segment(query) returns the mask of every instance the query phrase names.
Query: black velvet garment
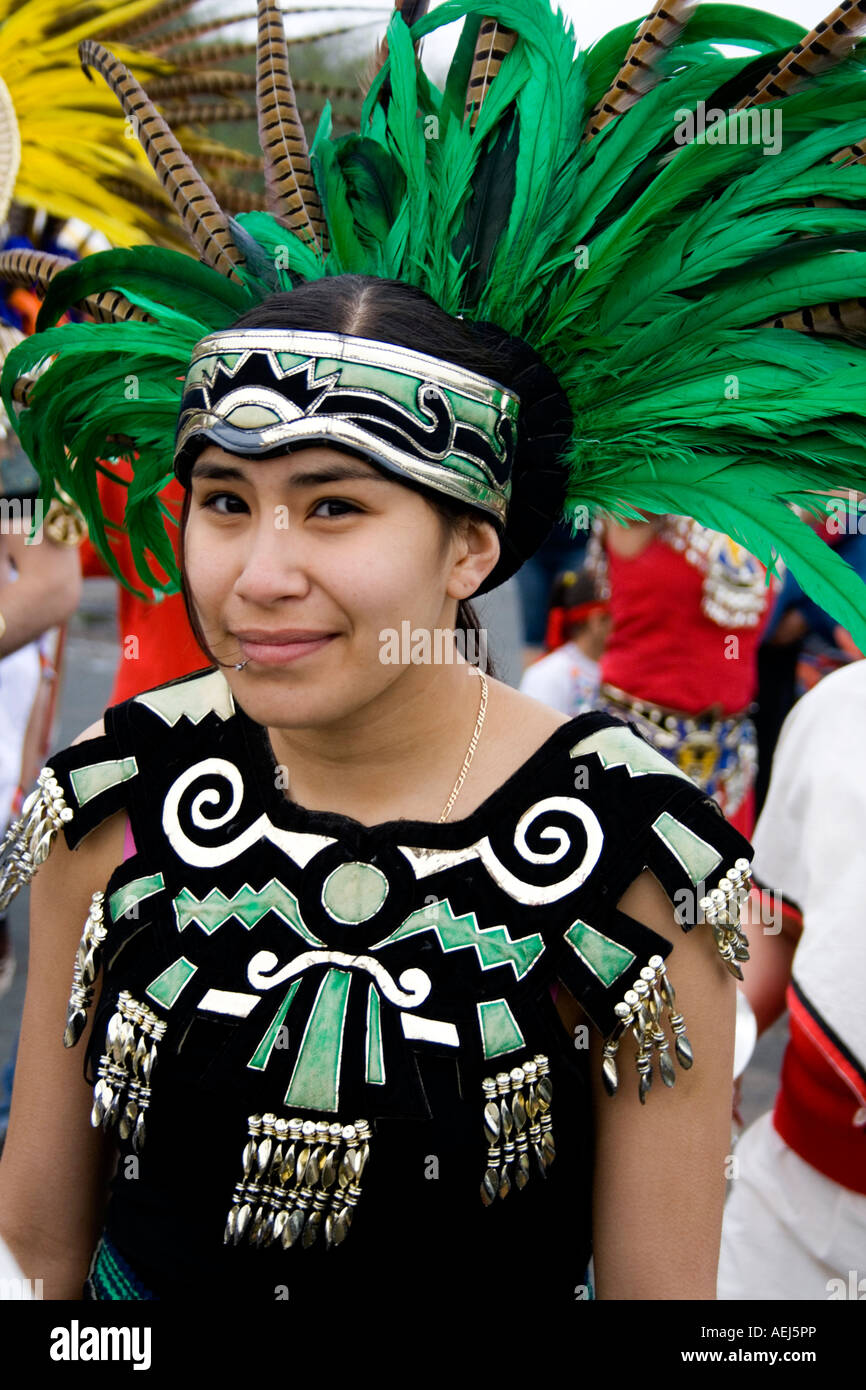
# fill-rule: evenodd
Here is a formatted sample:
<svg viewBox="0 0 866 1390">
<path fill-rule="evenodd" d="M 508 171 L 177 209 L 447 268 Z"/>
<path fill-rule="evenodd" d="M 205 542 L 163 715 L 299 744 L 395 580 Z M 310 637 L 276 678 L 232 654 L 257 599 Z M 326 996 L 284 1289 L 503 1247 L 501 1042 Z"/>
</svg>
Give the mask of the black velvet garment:
<svg viewBox="0 0 866 1390">
<path fill-rule="evenodd" d="M 85 1067 L 120 1149 L 103 1239 L 88 1282 L 88 1297 L 287 1299 L 294 1313 L 344 1301 L 357 1312 L 463 1302 L 486 1312 L 508 1308 L 517 1297 L 564 1308 L 583 1295 L 591 1246 L 592 1128 L 586 1026 L 569 1035 L 556 1012 L 554 992 L 564 984 L 605 1039 L 615 1030 L 616 1008 L 650 960 L 670 957 L 679 926 L 665 939 L 616 909 L 624 890 L 647 866 L 669 893 L 685 931 L 695 922 L 695 905 L 750 848 L 700 792 L 626 725 L 604 714 L 586 714 L 564 724 L 471 815 L 443 825 L 402 820 L 367 828 L 343 815 L 307 811 L 289 800 L 265 732 L 236 705 L 221 673 L 208 671 L 151 691 L 106 712 L 106 735 L 62 752 L 49 760 L 73 815 L 65 830 L 71 848 L 114 811 L 126 808 L 137 851 L 116 869 L 106 889 L 101 990 Z M 359 1120 L 369 1126 L 369 1159 L 355 1185 L 346 1153 L 361 1153 Z M 631 1046 L 619 1062 L 619 1087 L 638 1085 Z M 536 1058 L 550 1060 L 551 1106 L 543 1107 Z M 494 1112 L 507 1112 L 498 1141 L 483 1126 L 492 1093 Z M 287 1249 L 280 1237 L 293 1211 L 297 1228 Z M 308 1123 L 288 1161 L 289 1138 Z M 676 950 L 668 974 L 676 986 Z"/>
</svg>

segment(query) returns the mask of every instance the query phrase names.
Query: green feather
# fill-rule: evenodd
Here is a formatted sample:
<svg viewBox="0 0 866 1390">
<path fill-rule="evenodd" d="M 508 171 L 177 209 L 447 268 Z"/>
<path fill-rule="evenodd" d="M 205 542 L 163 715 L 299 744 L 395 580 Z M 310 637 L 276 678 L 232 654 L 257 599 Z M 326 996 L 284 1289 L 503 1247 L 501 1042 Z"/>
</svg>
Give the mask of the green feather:
<svg viewBox="0 0 866 1390">
<path fill-rule="evenodd" d="M 171 310 L 220 328 L 245 312 L 255 301 L 247 288 L 180 253 L 158 247 L 144 246 L 126 250 L 113 250 L 83 259 L 57 275 L 49 284 L 36 326 L 38 331 L 49 327 L 71 307 L 93 294 L 108 290 L 142 294 L 154 305 L 163 297 Z"/>
<path fill-rule="evenodd" d="M 296 237 L 287 234 L 286 227 L 271 214 L 263 211 L 238 214 L 236 220 L 257 242 L 276 267 L 280 275 L 283 289 L 288 290 L 292 288 L 291 276 L 295 275 L 304 280 L 314 280 L 322 275 L 322 263 L 311 247 Z"/>
<path fill-rule="evenodd" d="M 691 462 L 678 469 L 672 464 L 664 469 L 632 470 L 629 477 L 628 497 L 632 516 L 642 512 L 676 514 L 686 493 L 690 499 L 689 514 L 704 525 L 730 536 L 765 564 L 774 573 L 782 556 L 800 585 L 820 607 L 834 616 L 850 633 L 861 649 L 866 649 L 866 589 L 856 572 L 771 492 L 763 492 L 753 484 L 734 486 L 723 470 L 718 475 L 703 475 Z M 611 515 L 623 515 L 624 511 L 611 504 Z"/>
<path fill-rule="evenodd" d="M 336 143 L 336 152 L 358 238 L 370 250 L 384 246 L 396 217 L 405 192 L 405 178 L 392 156 L 375 139 L 349 134 Z"/>
<path fill-rule="evenodd" d="M 346 180 L 335 145 L 324 139 L 311 154 L 311 162 L 316 174 L 316 180 L 329 230 L 330 246 L 328 268 L 330 275 L 350 272 L 363 273 L 369 269 L 367 249 L 358 234 L 350 205 Z"/>
<path fill-rule="evenodd" d="M 504 130 L 497 131 L 490 139 L 484 155 L 476 162 L 471 181 L 471 190 L 458 231 L 452 242 L 452 253 L 458 262 L 466 261 L 466 276 L 463 292 L 468 299 L 475 300 L 480 297 L 489 274 L 491 261 L 498 241 L 507 226 L 514 197 L 515 177 L 515 160 L 517 149 L 517 118 Z"/>
</svg>

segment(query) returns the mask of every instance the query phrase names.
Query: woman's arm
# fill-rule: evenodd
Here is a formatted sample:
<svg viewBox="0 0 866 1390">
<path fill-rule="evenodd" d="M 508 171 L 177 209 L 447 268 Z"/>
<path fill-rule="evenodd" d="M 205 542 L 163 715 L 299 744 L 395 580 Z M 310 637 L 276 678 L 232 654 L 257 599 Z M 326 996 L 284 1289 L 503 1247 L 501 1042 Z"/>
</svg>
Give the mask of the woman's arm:
<svg viewBox="0 0 866 1390">
<path fill-rule="evenodd" d="M 46 1299 L 79 1298 L 101 1224 L 115 1148 L 89 1121 L 93 1093 L 83 1077 L 83 1056 L 90 1032 L 90 1019 L 76 1047 L 67 1050 L 62 1043 L 75 954 L 94 890 L 104 887 L 122 856 L 126 814 L 119 812 L 90 833 L 74 853 L 69 851 L 61 833 L 31 885 L 31 920 L 28 977 L 8 1134 L 0 1163 L 0 1233 L 28 1279 L 42 1279 Z M 101 725 L 89 729 L 82 739 L 102 732 Z"/>
<path fill-rule="evenodd" d="M 802 931 L 802 919 L 777 895 L 767 895 L 774 912 L 773 931 L 765 931 L 761 891 L 753 887 L 751 900 L 754 907 L 750 915 L 754 924 L 745 927 L 750 944 L 750 960 L 744 972 L 744 981 L 740 987 L 750 1003 L 756 1018 L 759 1036 L 775 1023 L 786 1009 L 786 991 L 791 979 L 794 956 Z"/>
<path fill-rule="evenodd" d="M 627 559 L 637 558 L 650 543 L 659 528 L 660 518 L 652 517 L 643 521 L 627 520 L 620 522 L 610 521 L 606 523 L 604 533 L 604 542 L 613 553 Z"/>
<path fill-rule="evenodd" d="M 0 641 L 0 658 L 5 657 L 32 641 L 50 628 L 65 622 L 76 610 L 80 601 L 82 584 L 80 561 L 77 548 L 56 543 L 47 537 L 32 545 L 27 545 L 25 535 L 9 534 L 3 537 L 4 549 L 15 563 L 19 578 L 0 586 L 0 610 L 6 625 Z"/>
<path fill-rule="evenodd" d="M 623 1039 L 618 1052 L 619 1090 L 609 1098 L 600 1082 L 602 1043 L 594 1033 L 591 1054 L 595 1112 L 596 1158 L 593 1199 L 594 1255 L 597 1298 L 606 1300 L 673 1299 L 714 1300 L 728 1157 L 730 1151 L 735 1009 L 735 982 L 719 958 L 710 928 L 700 923 L 686 936 L 675 922 L 673 905 L 652 875 L 646 871 L 626 890 L 619 907 L 676 943 L 667 964 L 695 1057 L 693 1069 L 684 1072 L 676 1062 L 676 1086 L 665 1088 L 654 1063 L 653 1085 L 644 1105 L 639 1103 L 633 1038 Z"/>
</svg>

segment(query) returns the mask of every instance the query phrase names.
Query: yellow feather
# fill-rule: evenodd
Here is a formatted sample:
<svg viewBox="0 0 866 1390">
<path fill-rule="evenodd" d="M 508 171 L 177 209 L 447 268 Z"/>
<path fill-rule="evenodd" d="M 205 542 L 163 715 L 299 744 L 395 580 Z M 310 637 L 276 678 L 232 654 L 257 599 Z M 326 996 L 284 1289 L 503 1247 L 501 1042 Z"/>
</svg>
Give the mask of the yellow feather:
<svg viewBox="0 0 866 1390">
<path fill-rule="evenodd" d="M 13 195 L 18 203 L 64 218 L 76 218 L 103 232 L 116 245 L 130 245 L 147 240 L 189 249 L 181 227 L 168 206 L 163 224 L 136 203 L 158 204 L 163 201 L 158 183 L 137 140 L 133 138 L 111 92 L 82 73 L 78 53 L 79 40 L 103 36 L 164 9 L 159 0 L 19 0 L 0 0 L 0 68 L 15 112 L 21 147 L 21 160 Z M 113 47 L 118 59 L 142 77 L 183 72 L 183 67 L 156 53 L 118 42 Z M 194 154 L 200 144 L 215 153 L 221 148 L 217 141 L 185 139 L 186 149 Z M 108 180 L 121 181 L 122 193 L 105 185 Z M 170 48 L 171 34 L 161 38 L 161 48 Z"/>
</svg>

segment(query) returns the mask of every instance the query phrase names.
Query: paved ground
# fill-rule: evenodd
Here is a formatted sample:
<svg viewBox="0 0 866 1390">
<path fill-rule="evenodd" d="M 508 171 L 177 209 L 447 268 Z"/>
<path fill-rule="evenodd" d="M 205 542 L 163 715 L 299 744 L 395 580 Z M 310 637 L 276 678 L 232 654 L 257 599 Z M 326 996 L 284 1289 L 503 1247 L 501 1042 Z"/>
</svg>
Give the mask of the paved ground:
<svg viewBox="0 0 866 1390">
<path fill-rule="evenodd" d="M 65 680 L 62 695 L 59 729 L 53 746 L 63 747 L 102 714 L 110 692 L 119 649 L 115 633 L 113 580 L 88 580 L 82 605 L 69 627 Z M 516 684 L 520 670 L 517 601 L 512 585 L 478 604 L 482 621 L 489 629 L 489 644 L 499 677 Z M 786 1029 L 783 1019 L 760 1041 L 744 1080 L 742 1113 L 747 1123 L 770 1107 L 776 1088 Z M 27 952 L 27 894 L 23 893 L 13 904 L 9 915 L 18 967 L 11 990 L 0 1002 L 0 1067 L 5 1063 L 15 1042 L 24 994 Z"/>
</svg>

